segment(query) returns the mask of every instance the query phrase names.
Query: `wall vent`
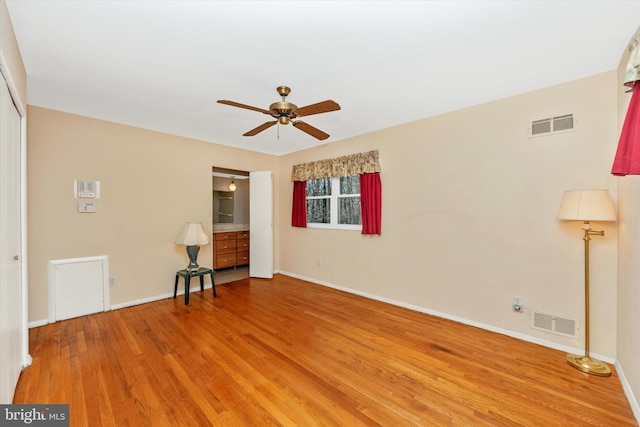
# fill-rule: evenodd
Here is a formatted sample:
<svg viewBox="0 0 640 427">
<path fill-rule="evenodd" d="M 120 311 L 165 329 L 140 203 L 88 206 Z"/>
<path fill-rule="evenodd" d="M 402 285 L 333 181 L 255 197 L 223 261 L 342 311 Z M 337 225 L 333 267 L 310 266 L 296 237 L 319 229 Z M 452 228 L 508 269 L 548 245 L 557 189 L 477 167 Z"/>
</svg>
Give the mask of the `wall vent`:
<svg viewBox="0 0 640 427">
<path fill-rule="evenodd" d="M 577 120 L 574 114 L 566 114 L 564 115 L 556 116 L 535 120 L 530 123 L 529 130 L 529 137 L 535 137 L 555 134 L 563 132 L 573 131 L 577 131 Z"/>
<path fill-rule="evenodd" d="M 552 333 L 577 339 L 579 332 L 579 322 L 575 319 L 555 315 L 536 311 L 532 311 L 530 319 L 530 328 Z"/>
</svg>

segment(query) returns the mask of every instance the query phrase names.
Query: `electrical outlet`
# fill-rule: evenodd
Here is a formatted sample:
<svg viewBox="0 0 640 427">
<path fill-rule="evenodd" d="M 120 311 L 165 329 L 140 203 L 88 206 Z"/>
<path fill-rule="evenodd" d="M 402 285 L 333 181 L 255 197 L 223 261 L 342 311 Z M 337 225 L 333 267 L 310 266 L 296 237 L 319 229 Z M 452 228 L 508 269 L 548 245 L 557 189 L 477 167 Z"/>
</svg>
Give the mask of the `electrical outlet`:
<svg viewBox="0 0 640 427">
<path fill-rule="evenodd" d="M 110 287 L 114 287 L 116 284 L 116 279 L 113 277 L 112 276 L 109 280 L 109 285 Z"/>
<path fill-rule="evenodd" d="M 514 296 L 512 300 L 512 309 L 513 311 L 522 313 L 523 311 L 523 306 L 522 299 L 523 298 Z"/>
<path fill-rule="evenodd" d="M 319 267 L 321 266 L 321 262 L 320 259 L 316 259 L 316 266 Z"/>
</svg>

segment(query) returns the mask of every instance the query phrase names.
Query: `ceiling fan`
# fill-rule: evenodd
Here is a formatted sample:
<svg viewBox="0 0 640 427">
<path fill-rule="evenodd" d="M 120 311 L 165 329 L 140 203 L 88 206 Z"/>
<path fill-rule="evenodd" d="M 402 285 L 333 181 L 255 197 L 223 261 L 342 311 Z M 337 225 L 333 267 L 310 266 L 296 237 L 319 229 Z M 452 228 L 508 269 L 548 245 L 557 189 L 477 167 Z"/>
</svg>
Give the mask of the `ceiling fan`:
<svg viewBox="0 0 640 427">
<path fill-rule="evenodd" d="M 319 140 L 323 140 L 329 138 L 328 134 L 300 120 L 293 120 L 299 117 L 306 116 L 340 110 L 340 106 L 332 100 L 328 100 L 298 108 L 295 104 L 286 101 L 286 97 L 290 92 L 290 88 L 286 86 L 279 86 L 277 89 L 278 94 L 282 97 L 282 101 L 271 104 L 268 110 L 263 109 L 227 100 L 218 100 L 217 102 L 222 104 L 252 110 L 266 114 L 276 119 L 272 121 L 268 121 L 257 127 L 243 134 L 243 136 L 253 136 L 265 130 L 278 123 L 285 125 L 291 122 L 293 126 L 312 136 Z"/>
</svg>

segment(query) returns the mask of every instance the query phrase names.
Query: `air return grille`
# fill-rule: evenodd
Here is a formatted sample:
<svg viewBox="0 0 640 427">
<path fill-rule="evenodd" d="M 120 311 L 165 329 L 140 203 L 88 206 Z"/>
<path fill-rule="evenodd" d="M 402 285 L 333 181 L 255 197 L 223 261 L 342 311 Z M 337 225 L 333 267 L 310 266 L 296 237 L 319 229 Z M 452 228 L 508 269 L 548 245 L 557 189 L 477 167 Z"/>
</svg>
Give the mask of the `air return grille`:
<svg viewBox="0 0 640 427">
<path fill-rule="evenodd" d="M 574 131 L 577 130 L 575 114 L 566 114 L 564 115 L 556 116 L 535 120 L 532 121 L 529 128 L 529 136 L 534 137 L 554 134 L 562 132 Z"/>
<path fill-rule="evenodd" d="M 578 321 L 575 319 L 550 314 L 536 311 L 532 311 L 530 321 L 530 328 L 539 330 L 573 338 L 578 338 Z"/>
</svg>

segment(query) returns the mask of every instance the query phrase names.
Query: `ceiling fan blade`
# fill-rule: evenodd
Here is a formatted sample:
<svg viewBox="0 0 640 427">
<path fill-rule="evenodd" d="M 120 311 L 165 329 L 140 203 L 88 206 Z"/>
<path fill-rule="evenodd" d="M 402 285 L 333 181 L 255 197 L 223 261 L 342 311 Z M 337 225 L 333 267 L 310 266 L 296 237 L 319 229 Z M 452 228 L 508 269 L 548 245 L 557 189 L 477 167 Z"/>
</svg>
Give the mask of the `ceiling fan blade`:
<svg viewBox="0 0 640 427">
<path fill-rule="evenodd" d="M 260 108 L 247 105 L 227 100 L 219 100 L 216 102 L 223 104 L 240 108 L 247 109 L 259 112 L 270 115 L 270 112 L 266 110 Z"/>
<path fill-rule="evenodd" d="M 295 111 L 296 116 L 307 116 L 322 113 L 333 111 L 340 110 L 340 106 L 335 102 L 331 100 L 327 100 L 318 103 L 298 108 Z"/>
<path fill-rule="evenodd" d="M 253 136 L 269 128 L 277 123 L 278 122 L 277 120 L 275 121 L 266 122 L 259 126 L 243 134 L 243 136 Z"/>
<path fill-rule="evenodd" d="M 322 140 L 327 139 L 330 135 L 304 122 L 300 121 L 292 122 L 293 126 L 314 137 L 317 139 Z"/>
</svg>

